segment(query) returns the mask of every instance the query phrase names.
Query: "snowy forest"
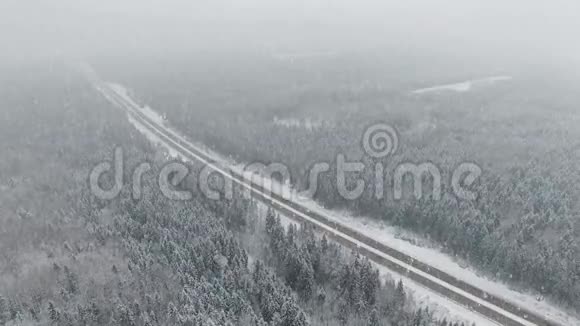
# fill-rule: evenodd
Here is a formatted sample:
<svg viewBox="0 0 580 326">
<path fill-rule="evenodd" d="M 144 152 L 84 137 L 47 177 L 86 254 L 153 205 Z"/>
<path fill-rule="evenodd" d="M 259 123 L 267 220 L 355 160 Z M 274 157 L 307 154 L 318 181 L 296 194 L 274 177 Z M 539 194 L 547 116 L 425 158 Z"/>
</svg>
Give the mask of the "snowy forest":
<svg viewBox="0 0 580 326">
<path fill-rule="evenodd" d="M 315 233 L 307 226 L 283 225 L 278 214 L 272 210 L 259 209 L 257 202 L 240 194 L 228 202 L 210 201 L 199 195 L 191 201 L 177 202 L 165 199 L 154 186 L 155 180 L 146 179 L 143 200 L 133 201 L 126 188 L 118 199 L 112 202 L 103 201 L 89 194 L 86 177 L 89 168 L 111 154 L 115 146 L 123 146 L 130 167 L 141 161 L 152 162 L 156 170 L 166 161 L 166 153 L 149 143 L 81 78 L 62 67 L 49 71 L 33 66 L 27 75 L 2 79 L 3 123 L 2 128 L 1 207 L 4 218 L 1 223 L 0 325 L 280 325 L 289 326 L 312 325 L 461 325 L 433 316 L 428 307 L 417 306 L 400 280 L 383 278 L 369 261 Z"/>
</svg>

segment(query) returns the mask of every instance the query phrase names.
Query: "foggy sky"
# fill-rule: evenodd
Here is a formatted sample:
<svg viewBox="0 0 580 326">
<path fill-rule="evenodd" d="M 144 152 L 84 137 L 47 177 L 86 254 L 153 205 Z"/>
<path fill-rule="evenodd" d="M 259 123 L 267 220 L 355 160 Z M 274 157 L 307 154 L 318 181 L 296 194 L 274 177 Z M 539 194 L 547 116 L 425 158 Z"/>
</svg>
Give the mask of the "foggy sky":
<svg viewBox="0 0 580 326">
<path fill-rule="evenodd" d="M 4 63 L 44 56 L 61 55 L 81 56 L 89 55 L 129 56 L 138 53 L 176 53 L 193 49 L 230 48 L 244 50 L 288 49 L 293 50 L 334 50 L 381 47 L 406 47 L 454 52 L 469 51 L 488 55 L 541 57 L 545 60 L 562 60 L 579 63 L 580 51 L 578 36 L 580 29 L 580 3 L 573 0 L 540 1 L 530 0 L 407 0 L 403 1 L 381 0 L 346 1 L 342 0 L 192 0 L 35 0 L 0 0 L 0 41 L 2 45 L 1 59 Z"/>
</svg>

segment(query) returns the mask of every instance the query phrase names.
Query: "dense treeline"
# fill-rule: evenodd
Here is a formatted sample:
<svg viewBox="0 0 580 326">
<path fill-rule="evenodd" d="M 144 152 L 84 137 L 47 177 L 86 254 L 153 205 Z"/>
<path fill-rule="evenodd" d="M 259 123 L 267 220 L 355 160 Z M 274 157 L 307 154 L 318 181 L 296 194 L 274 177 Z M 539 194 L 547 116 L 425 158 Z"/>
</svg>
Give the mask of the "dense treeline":
<svg viewBox="0 0 580 326">
<path fill-rule="evenodd" d="M 171 204 L 164 199 L 159 202 L 151 198 L 136 205 L 129 203 L 125 214 L 121 215 L 110 225 L 106 228 L 99 230 L 99 234 L 109 234 L 118 235 L 128 252 L 130 273 L 137 275 L 135 285 L 140 287 L 140 292 L 155 296 L 155 288 L 160 287 L 159 280 L 156 276 L 147 283 L 148 278 L 161 272 L 174 284 L 173 291 L 160 291 L 165 298 L 153 311 L 156 316 L 166 316 L 156 322 L 160 324 L 189 325 L 233 324 L 264 325 L 276 319 L 278 324 L 299 326 L 308 324 L 306 316 L 301 310 L 290 290 L 257 260 L 254 266 L 249 265 L 247 254 L 232 234 L 226 230 L 221 219 L 194 202 L 186 207 L 172 209 Z M 135 316 L 140 311 L 132 311 Z"/>
<path fill-rule="evenodd" d="M 336 176 L 331 172 L 322 175 L 315 198 L 329 208 L 345 208 L 401 226 L 425 236 L 453 255 L 459 255 L 495 277 L 534 289 L 539 293 L 577 308 L 580 301 L 580 224 L 577 202 L 580 174 L 576 167 L 580 152 L 577 124 L 578 116 L 574 109 L 578 100 L 564 79 L 550 74 L 550 82 L 531 73 L 524 74 L 512 82 L 466 93 L 411 96 L 396 86 L 372 87 L 348 67 L 336 66 L 329 70 L 298 64 L 250 67 L 248 75 L 233 68 L 223 68 L 219 74 L 209 76 L 191 73 L 198 66 L 182 70 L 178 77 L 167 78 L 167 72 L 141 71 L 140 78 L 124 78 L 152 106 L 167 113 L 170 121 L 187 135 L 241 162 L 282 162 L 291 169 L 294 184 L 299 188 L 306 187 L 308 179 L 305 174 L 314 162 L 335 162 L 336 153 L 345 153 L 349 160 L 363 160 L 368 168 L 361 174 L 369 183 L 374 179 L 374 159 L 365 156 L 360 147 L 361 136 L 366 126 L 378 121 L 385 121 L 397 128 L 401 138 L 399 151 L 382 162 L 387 166 L 385 184 L 386 198 L 378 200 L 373 197 L 374 187 L 369 187 L 363 196 L 353 201 L 342 199 L 336 189 Z M 404 200 L 394 202 L 387 192 L 393 188 L 390 172 L 401 162 L 432 162 L 439 167 L 445 181 L 459 162 L 475 162 L 483 168 L 483 174 L 473 189 L 477 191 L 477 200 L 469 202 L 459 200 L 445 187 L 442 200 L 432 201 L 426 195 L 421 201 L 408 197 Z M 219 82 L 227 79 L 226 88 L 214 87 Z M 276 73 L 277 79 L 272 82 L 268 71 Z M 258 82 L 256 76 L 265 76 L 263 82 Z"/>
</svg>

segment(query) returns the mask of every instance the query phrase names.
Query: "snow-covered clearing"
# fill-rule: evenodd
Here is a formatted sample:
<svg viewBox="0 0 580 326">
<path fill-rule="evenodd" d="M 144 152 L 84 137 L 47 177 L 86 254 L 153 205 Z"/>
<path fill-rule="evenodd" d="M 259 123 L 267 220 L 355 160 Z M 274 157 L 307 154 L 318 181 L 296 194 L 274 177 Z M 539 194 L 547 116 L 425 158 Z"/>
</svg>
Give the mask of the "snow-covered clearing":
<svg viewBox="0 0 580 326">
<path fill-rule="evenodd" d="M 308 118 L 303 119 L 289 118 L 281 119 L 275 116 L 273 120 L 274 125 L 289 128 L 303 128 L 309 130 L 313 130 L 319 128 L 323 126 L 324 122 L 320 120 L 316 120 Z"/>
<path fill-rule="evenodd" d="M 483 86 L 493 84 L 498 82 L 511 80 L 514 79 L 510 76 L 492 76 L 492 77 L 470 80 L 456 83 L 440 85 L 424 88 L 414 90 L 411 94 L 422 94 L 435 92 L 446 91 L 462 92 L 466 92 L 470 90 L 476 86 Z"/>
</svg>

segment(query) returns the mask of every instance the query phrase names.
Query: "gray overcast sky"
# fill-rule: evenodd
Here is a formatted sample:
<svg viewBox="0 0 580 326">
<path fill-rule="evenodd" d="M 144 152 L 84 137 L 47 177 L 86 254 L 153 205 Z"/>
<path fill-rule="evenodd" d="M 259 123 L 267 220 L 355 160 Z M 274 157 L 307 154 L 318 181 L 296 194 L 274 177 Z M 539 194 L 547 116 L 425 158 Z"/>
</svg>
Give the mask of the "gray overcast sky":
<svg viewBox="0 0 580 326">
<path fill-rule="evenodd" d="M 192 0 L 0 0 L 0 37 L 5 61 L 62 53 L 77 55 L 92 54 L 124 55 L 133 51 L 172 52 L 227 44 L 232 47 L 246 48 L 267 47 L 326 47 L 396 46 L 403 44 L 419 48 L 454 51 L 464 49 L 532 55 L 542 54 L 557 60 L 569 60 L 579 62 L 580 1 L 572 0 L 539 1 L 531 0 L 400 0 L 360 0 L 356 1 L 334 0 Z"/>
</svg>

